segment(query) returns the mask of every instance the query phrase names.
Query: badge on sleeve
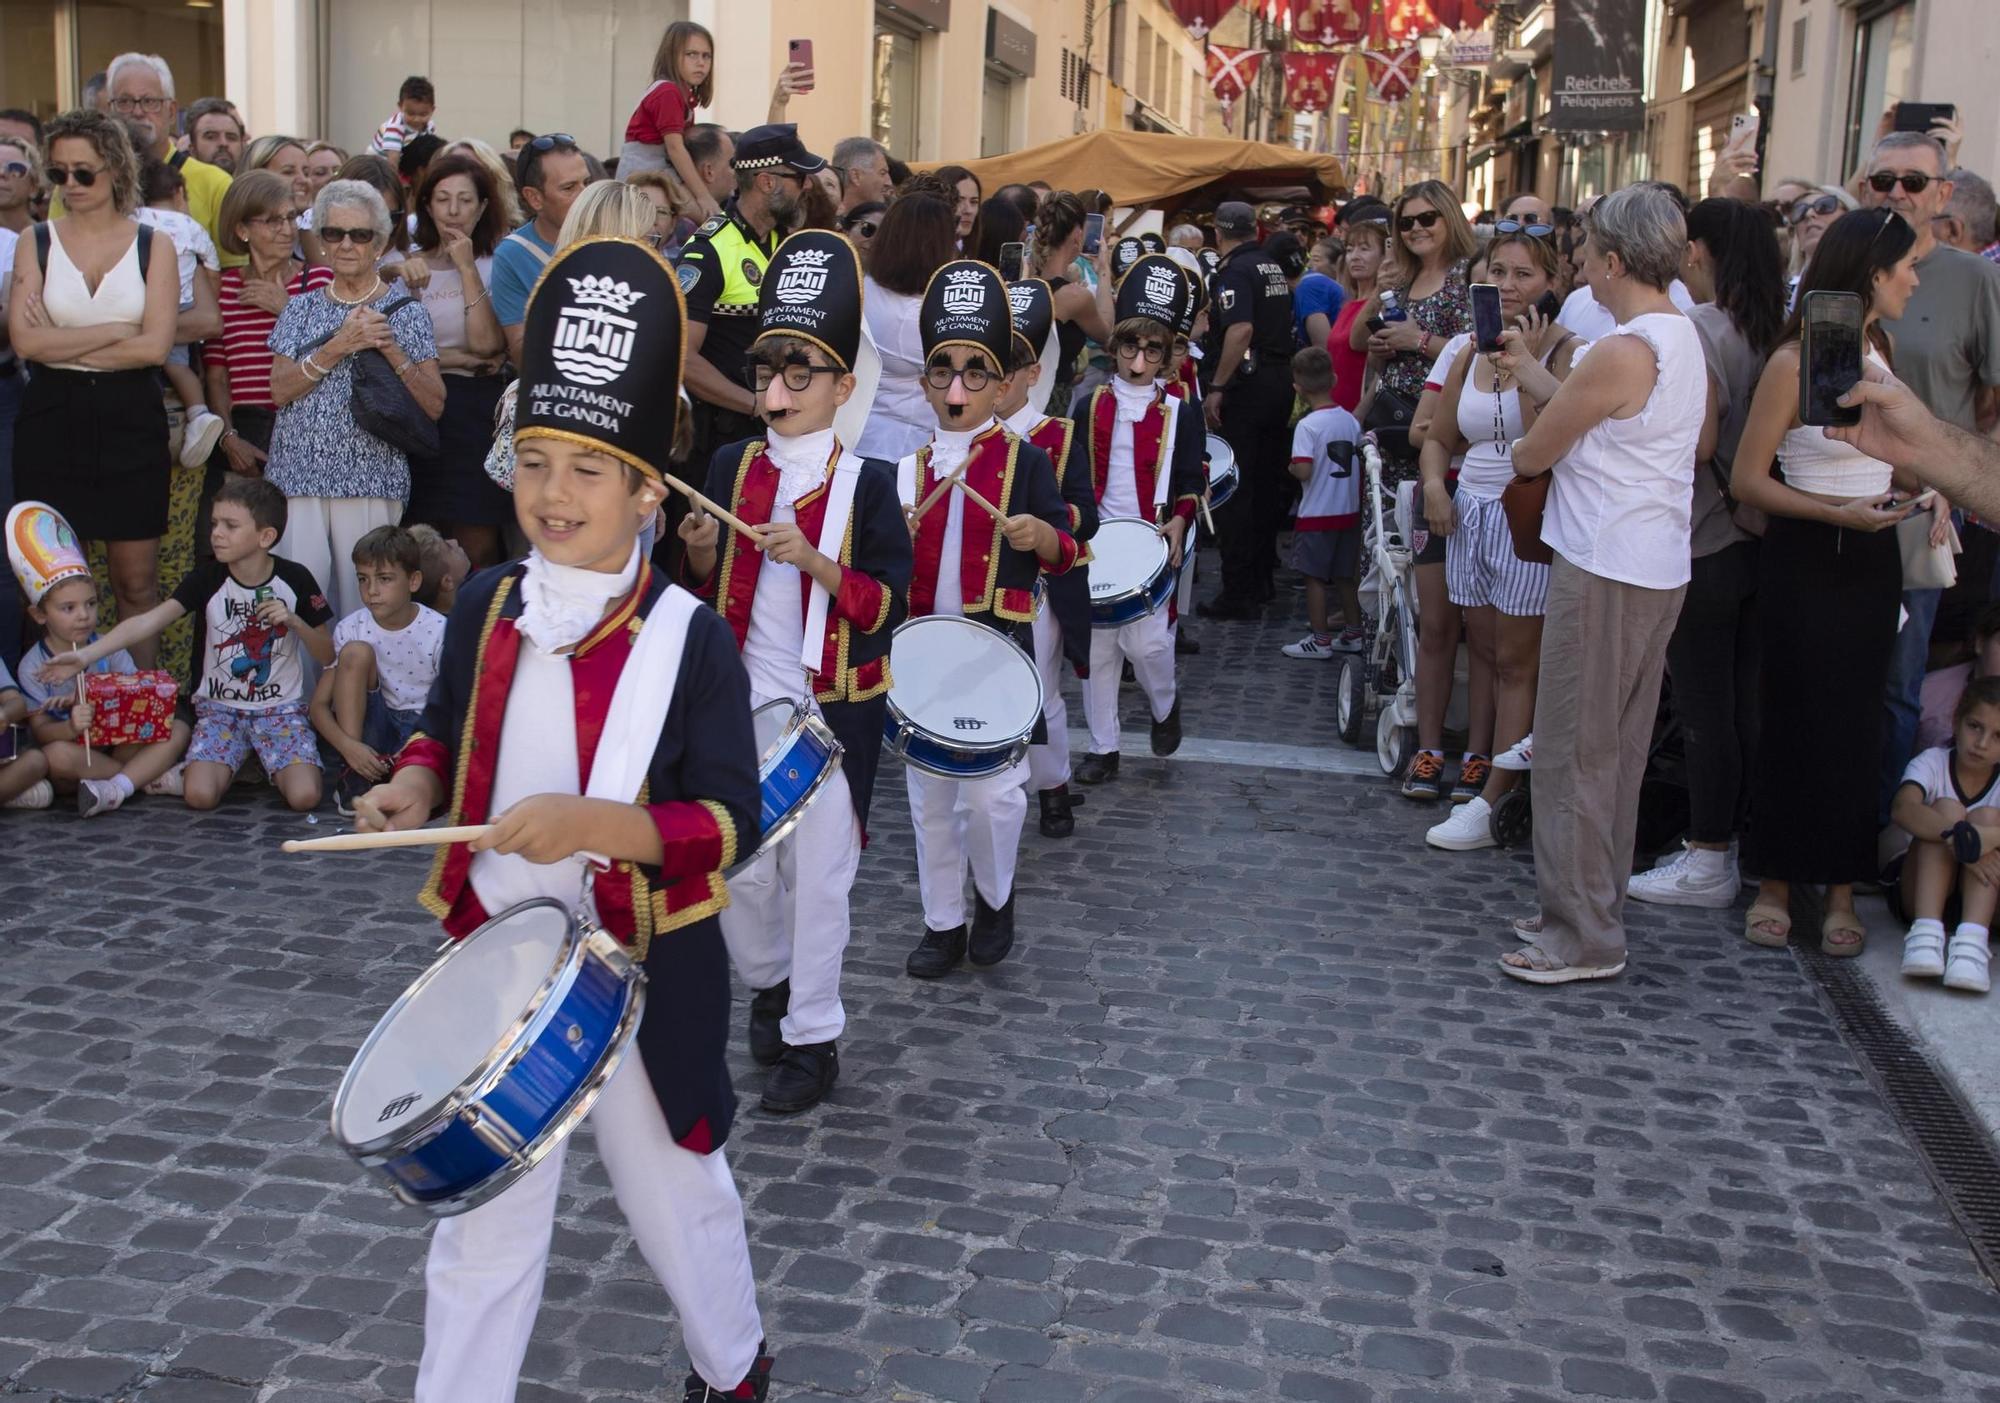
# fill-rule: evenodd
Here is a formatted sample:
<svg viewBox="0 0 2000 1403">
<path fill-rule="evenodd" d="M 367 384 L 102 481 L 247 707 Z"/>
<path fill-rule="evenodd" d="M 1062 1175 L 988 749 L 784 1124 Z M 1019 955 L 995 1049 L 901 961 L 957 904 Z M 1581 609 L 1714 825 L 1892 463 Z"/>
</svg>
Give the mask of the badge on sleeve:
<svg viewBox="0 0 2000 1403">
<path fill-rule="evenodd" d="M 726 222 L 726 217 L 720 214 L 711 217 L 700 225 L 696 232 L 696 237 L 710 237 L 722 228 Z"/>
<path fill-rule="evenodd" d="M 1226 311 L 1233 310 L 1236 300 L 1236 293 L 1234 289 L 1225 287 L 1218 292 L 1218 300 L 1222 309 Z"/>
<path fill-rule="evenodd" d="M 693 263 L 684 262 L 679 267 L 676 274 L 678 283 L 684 295 L 692 293 L 701 278 L 701 269 Z"/>
</svg>

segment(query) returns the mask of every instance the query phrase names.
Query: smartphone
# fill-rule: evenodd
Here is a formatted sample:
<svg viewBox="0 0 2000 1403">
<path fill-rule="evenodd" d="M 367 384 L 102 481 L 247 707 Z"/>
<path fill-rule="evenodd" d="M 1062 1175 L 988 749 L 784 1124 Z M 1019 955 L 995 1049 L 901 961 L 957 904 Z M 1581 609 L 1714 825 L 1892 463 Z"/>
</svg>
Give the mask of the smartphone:
<svg viewBox="0 0 2000 1403">
<path fill-rule="evenodd" d="M 1491 284 L 1472 284 L 1469 289 L 1476 347 L 1480 353 L 1491 353 L 1501 349 L 1503 324 L 1499 287 Z"/>
<path fill-rule="evenodd" d="M 1019 242 L 1002 243 L 999 254 L 999 271 L 1003 280 L 1010 282 L 1018 281 L 1022 278 L 1026 244 Z"/>
<path fill-rule="evenodd" d="M 1940 119 L 1956 120 L 1957 109 L 1954 103 L 1899 102 L 1894 109 L 1893 131 L 1928 133 L 1932 125 Z"/>
<path fill-rule="evenodd" d="M 1755 110 L 1745 113 L 1739 113 L 1732 117 L 1730 135 L 1724 150 L 1729 153 L 1735 153 L 1753 150 L 1758 136 L 1761 124 L 1761 115 Z"/>
<path fill-rule="evenodd" d="M 1837 399 L 1862 378 L 1864 309 L 1859 293 L 1815 290 L 1803 298 L 1800 364 L 1800 423 L 1813 426 L 1846 426 L 1859 423 L 1860 409 L 1840 407 Z"/>
<path fill-rule="evenodd" d="M 788 44 L 788 60 L 790 64 L 802 66 L 809 71 L 814 68 L 813 43 L 812 39 L 791 39 Z M 802 85 L 795 88 L 795 92 L 806 93 L 813 91 L 814 80 L 808 79 Z"/>
<path fill-rule="evenodd" d="M 1386 323 L 1380 315 L 1368 317 L 1365 324 L 1371 334 L 1377 334 L 1384 330 Z"/>
<path fill-rule="evenodd" d="M 1105 215 L 1093 212 L 1086 214 L 1084 224 L 1084 239 L 1082 250 L 1084 255 L 1093 257 L 1100 251 L 1105 227 Z"/>
<path fill-rule="evenodd" d="M 1563 298 L 1553 290 L 1544 293 L 1535 305 L 1535 309 L 1545 321 L 1554 321 L 1562 310 Z"/>
</svg>

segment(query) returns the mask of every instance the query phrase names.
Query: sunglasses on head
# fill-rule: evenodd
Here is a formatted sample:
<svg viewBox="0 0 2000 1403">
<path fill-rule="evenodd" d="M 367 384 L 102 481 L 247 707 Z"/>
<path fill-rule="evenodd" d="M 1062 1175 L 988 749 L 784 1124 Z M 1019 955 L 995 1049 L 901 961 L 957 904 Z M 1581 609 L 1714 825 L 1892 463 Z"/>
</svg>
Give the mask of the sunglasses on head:
<svg viewBox="0 0 2000 1403">
<path fill-rule="evenodd" d="M 1920 172 L 1899 172 L 1877 171 L 1868 176 L 1868 184 L 1876 193 L 1885 194 L 1890 192 L 1900 183 L 1905 192 L 1911 194 L 1922 193 L 1931 183 L 1943 179 Z"/>
<path fill-rule="evenodd" d="M 535 138 L 526 144 L 525 149 L 538 155 L 560 148 L 575 149 L 577 144 L 573 136 L 563 133 L 550 133 Z"/>
<path fill-rule="evenodd" d="M 1442 216 L 1438 211 L 1426 211 L 1412 215 L 1401 216 L 1396 220 L 1399 232 L 1407 232 L 1419 227 L 1428 230 L 1438 223 Z"/>
<path fill-rule="evenodd" d="M 362 247 L 373 243 L 378 235 L 373 227 L 358 227 L 352 228 L 328 225 L 317 231 L 321 240 L 330 246 L 346 241 Z"/>
<path fill-rule="evenodd" d="M 45 171 L 46 177 L 50 183 L 59 187 L 67 184 L 72 178 L 79 187 L 88 188 L 94 185 L 102 169 L 84 166 L 69 168 L 51 165 Z"/>
<path fill-rule="evenodd" d="M 1816 197 L 1807 197 L 1795 202 L 1790 211 L 1788 222 L 1792 225 L 1800 224 L 1809 217 L 1832 214 L 1843 209 L 1843 203 L 1832 195 L 1823 195 Z"/>
<path fill-rule="evenodd" d="M 1553 225 L 1538 222 L 1528 223 L 1512 218 L 1498 220 L 1494 227 L 1496 232 L 1500 234 L 1524 233 L 1532 237 L 1541 238 L 1549 238 L 1555 231 Z"/>
</svg>

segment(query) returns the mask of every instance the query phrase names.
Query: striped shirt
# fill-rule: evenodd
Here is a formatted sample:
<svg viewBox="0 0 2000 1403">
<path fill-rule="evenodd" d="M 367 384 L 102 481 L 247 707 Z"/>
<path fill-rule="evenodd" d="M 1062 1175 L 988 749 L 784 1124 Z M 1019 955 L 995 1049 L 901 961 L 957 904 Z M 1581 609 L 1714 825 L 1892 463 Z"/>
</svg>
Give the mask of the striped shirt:
<svg viewBox="0 0 2000 1403">
<path fill-rule="evenodd" d="M 218 298 L 223 324 L 222 336 L 205 342 L 204 355 L 218 359 L 227 369 L 231 404 L 235 406 L 274 407 L 270 387 L 272 359 L 268 341 L 278 317 L 241 298 L 245 268 L 228 268 L 221 273 Z M 291 279 L 287 289 L 292 298 L 333 283 L 333 270 L 320 266 L 303 269 Z"/>
</svg>

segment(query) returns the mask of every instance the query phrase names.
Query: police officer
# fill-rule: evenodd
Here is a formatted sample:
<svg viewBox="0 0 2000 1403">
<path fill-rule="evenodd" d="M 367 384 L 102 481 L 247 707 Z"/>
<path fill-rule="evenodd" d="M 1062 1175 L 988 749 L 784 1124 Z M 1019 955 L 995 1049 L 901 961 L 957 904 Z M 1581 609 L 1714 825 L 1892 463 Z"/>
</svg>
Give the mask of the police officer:
<svg viewBox="0 0 2000 1403">
<path fill-rule="evenodd" d="M 737 189 L 720 214 L 706 221 L 685 246 L 677 269 L 687 309 L 685 384 L 693 404 L 693 448 L 688 462 L 705 466 L 721 444 L 763 436 L 766 427 L 755 416 L 755 398 L 745 377 L 747 352 L 758 331 L 759 295 L 766 267 L 798 210 L 804 182 L 827 163 L 802 147 L 794 124 L 771 124 L 750 129 L 738 141 L 731 163 Z M 687 509 L 687 502 L 675 493 L 662 536 L 672 553 L 678 555 L 677 522 Z"/>
<path fill-rule="evenodd" d="M 1257 240 L 1256 214 L 1246 202 L 1224 202 L 1213 218 L 1221 257 L 1211 282 L 1210 329 L 1202 368 L 1207 381 L 1203 404 L 1207 422 L 1234 450 L 1244 490 L 1215 515 L 1223 564 L 1220 593 L 1196 609 L 1201 616 L 1226 620 L 1258 618 L 1261 604 L 1274 596 L 1275 542 L 1286 502 L 1293 390 L 1289 365 L 1294 346 L 1292 292 L 1284 271 Z"/>
</svg>

